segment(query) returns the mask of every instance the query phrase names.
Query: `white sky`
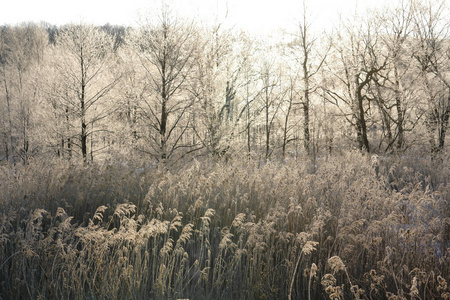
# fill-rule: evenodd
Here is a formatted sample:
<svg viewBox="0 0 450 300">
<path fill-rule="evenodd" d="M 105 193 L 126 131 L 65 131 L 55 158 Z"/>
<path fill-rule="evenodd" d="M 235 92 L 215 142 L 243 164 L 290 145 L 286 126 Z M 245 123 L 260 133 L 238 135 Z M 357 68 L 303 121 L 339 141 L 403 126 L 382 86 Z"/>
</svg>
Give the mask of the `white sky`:
<svg viewBox="0 0 450 300">
<path fill-rule="evenodd" d="M 15 24 L 30 21 L 37 22 L 44 21 L 51 24 L 60 25 L 72 22 L 77 23 L 81 22 L 102 25 L 107 23 L 121 25 L 137 25 L 139 13 L 144 15 L 150 10 L 160 4 L 162 0 L 28 0 L 4 0 L 0 10 L 0 25 L 7 24 Z M 292 28 L 301 13 L 302 0 L 170 0 L 172 6 L 182 14 L 189 16 L 195 16 L 201 20 L 218 18 L 222 21 L 228 8 L 228 23 L 255 33 L 265 33 L 280 28 Z M 315 24 L 326 27 L 331 27 L 331 23 L 336 21 L 340 13 L 347 15 L 355 11 L 357 7 L 361 11 L 365 11 L 369 7 L 379 6 L 383 3 L 387 3 L 387 0 L 306 0 Z M 392 0 L 389 2 L 395 2 L 400 0 Z"/>
</svg>

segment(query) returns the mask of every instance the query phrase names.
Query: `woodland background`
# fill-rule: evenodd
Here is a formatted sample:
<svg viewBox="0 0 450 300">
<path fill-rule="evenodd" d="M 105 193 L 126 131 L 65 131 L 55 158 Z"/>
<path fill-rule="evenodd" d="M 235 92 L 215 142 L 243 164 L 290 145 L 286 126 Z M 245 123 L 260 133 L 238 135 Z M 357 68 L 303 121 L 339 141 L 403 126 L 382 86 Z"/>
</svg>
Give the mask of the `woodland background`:
<svg viewBox="0 0 450 300">
<path fill-rule="evenodd" d="M 401 5 L 340 21 L 332 32 L 318 32 L 312 26 L 306 9 L 296 28 L 265 37 L 231 29 L 218 22 L 213 25 L 181 18 L 166 7 L 150 15 L 139 27 L 97 26 L 80 23 L 57 27 L 49 24 L 3 25 L 0 30 L 0 299 L 284 299 L 450 299 L 450 185 L 449 150 L 447 133 L 450 114 L 450 14 L 446 1 L 403 1 Z"/>
</svg>

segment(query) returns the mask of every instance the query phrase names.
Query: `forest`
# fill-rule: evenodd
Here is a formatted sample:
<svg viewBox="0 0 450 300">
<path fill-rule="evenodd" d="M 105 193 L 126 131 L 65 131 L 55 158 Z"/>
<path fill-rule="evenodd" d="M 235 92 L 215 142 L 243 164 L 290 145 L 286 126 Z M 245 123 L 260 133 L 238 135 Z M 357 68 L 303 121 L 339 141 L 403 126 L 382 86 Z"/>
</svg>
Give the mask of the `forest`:
<svg viewBox="0 0 450 300">
<path fill-rule="evenodd" d="M 305 6 L 296 27 L 263 37 L 225 26 L 222 22 L 208 23 L 181 17 L 165 6 L 156 10 L 135 27 L 79 23 L 56 26 L 46 23 L 29 23 L 0 26 L 0 299 L 378 299 L 401 300 L 450 299 L 450 156 L 448 134 L 450 111 L 450 7 L 445 0 L 411 0 L 339 21 L 332 30 L 322 32 L 316 28 Z"/>
</svg>

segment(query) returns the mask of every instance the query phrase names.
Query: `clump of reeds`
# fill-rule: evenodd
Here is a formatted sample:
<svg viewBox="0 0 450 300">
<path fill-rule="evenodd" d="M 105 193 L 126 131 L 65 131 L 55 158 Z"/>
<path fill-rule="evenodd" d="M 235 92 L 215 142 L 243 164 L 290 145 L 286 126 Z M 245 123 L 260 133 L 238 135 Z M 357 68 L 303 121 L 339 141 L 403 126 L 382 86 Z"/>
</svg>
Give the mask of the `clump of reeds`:
<svg viewBox="0 0 450 300">
<path fill-rule="evenodd" d="M 0 298 L 5 299 L 174 299 L 178 298 L 193 299 L 209 298 L 220 299 L 314 299 L 326 297 L 333 299 L 449 299 L 450 233 L 449 205 L 450 191 L 448 167 L 433 171 L 431 163 L 415 168 L 399 158 L 381 161 L 375 169 L 370 158 L 357 152 L 320 162 L 313 174 L 302 162 L 259 164 L 251 161 L 229 161 L 225 163 L 214 161 L 192 162 L 181 168 L 147 168 L 138 173 L 133 169 L 111 167 L 55 165 L 49 167 L 33 165 L 2 175 L 0 210 Z M 446 179 L 436 176 L 434 172 L 447 175 Z"/>
</svg>

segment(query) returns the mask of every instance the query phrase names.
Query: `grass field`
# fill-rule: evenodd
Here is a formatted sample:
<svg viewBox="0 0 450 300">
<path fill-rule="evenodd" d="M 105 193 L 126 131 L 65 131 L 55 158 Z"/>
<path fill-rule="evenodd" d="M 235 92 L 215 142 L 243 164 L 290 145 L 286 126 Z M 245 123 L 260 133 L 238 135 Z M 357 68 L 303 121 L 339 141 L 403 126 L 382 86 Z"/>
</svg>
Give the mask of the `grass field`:
<svg viewBox="0 0 450 300">
<path fill-rule="evenodd" d="M 448 155 L 434 161 L 409 157 L 378 157 L 353 152 L 320 160 L 312 167 L 309 161 L 296 160 L 263 164 L 251 161 L 231 160 L 225 163 L 211 160 L 197 161 L 166 168 L 117 165 L 72 165 L 66 162 L 31 163 L 24 167 L 3 166 L 0 175 L 0 299 L 331 299 L 450 299 L 450 165 Z"/>
</svg>

